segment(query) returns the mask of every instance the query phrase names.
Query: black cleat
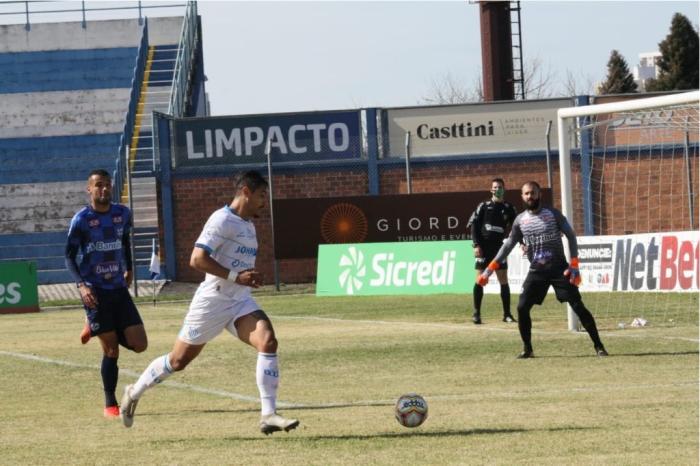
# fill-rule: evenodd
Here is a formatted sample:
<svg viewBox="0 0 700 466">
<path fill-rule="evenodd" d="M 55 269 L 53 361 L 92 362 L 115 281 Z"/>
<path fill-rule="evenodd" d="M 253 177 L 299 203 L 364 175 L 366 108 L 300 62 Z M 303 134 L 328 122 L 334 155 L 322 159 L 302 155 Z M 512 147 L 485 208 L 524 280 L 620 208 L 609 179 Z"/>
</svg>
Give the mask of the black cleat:
<svg viewBox="0 0 700 466">
<path fill-rule="evenodd" d="M 515 358 L 518 359 L 525 359 L 534 358 L 534 352 L 531 350 L 526 350 L 522 352 Z"/>
<path fill-rule="evenodd" d="M 512 315 L 507 315 L 503 317 L 503 322 L 510 323 L 515 323 L 517 322 L 513 317 Z"/>
<path fill-rule="evenodd" d="M 596 354 L 597 356 L 601 357 L 605 357 L 609 355 L 605 348 L 602 346 L 600 346 L 595 348 Z"/>
<path fill-rule="evenodd" d="M 473 323 L 479 325 L 477 324 L 482 324 L 482 323 L 481 319 L 480 314 L 476 313 L 472 316 L 472 319 Z"/>
</svg>

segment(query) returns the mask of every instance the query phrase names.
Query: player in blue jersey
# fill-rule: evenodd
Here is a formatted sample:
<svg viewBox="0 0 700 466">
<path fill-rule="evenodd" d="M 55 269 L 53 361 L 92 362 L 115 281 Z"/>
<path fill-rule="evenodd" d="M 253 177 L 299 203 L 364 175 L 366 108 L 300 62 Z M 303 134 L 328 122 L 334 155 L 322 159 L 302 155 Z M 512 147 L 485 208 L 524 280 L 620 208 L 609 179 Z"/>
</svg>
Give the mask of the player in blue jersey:
<svg viewBox="0 0 700 466">
<path fill-rule="evenodd" d="M 568 302 L 578 317 L 592 340 L 597 356 L 608 356 L 600 339 L 594 317 L 584 305 L 578 289 L 581 279 L 580 275 L 576 236 L 572 228 L 560 211 L 551 207 L 540 206 L 540 186 L 533 180 L 522 185 L 521 196 L 525 204 L 526 210 L 517 216 L 512 226 L 510 235 L 486 269 L 477 277 L 477 282 L 483 286 L 494 271 L 498 270 L 500 263 L 519 242 L 524 243 L 530 263 L 530 268 L 523 285 L 517 309 L 519 330 L 524 346 L 523 352 L 517 358 L 524 359 L 534 357 L 531 339 L 531 325 L 530 310 L 536 304 L 541 305 L 545 298 L 550 285 L 554 288 L 556 298 L 561 302 Z M 562 239 L 562 235 L 567 237 L 571 260 L 567 262 Z"/>
<path fill-rule="evenodd" d="M 131 427 L 137 402 L 146 390 L 161 382 L 175 372 L 182 370 L 199 355 L 205 345 L 225 329 L 234 336 L 257 350 L 256 380 L 261 400 L 261 415 L 260 430 L 265 434 L 283 430 L 288 431 L 297 427 L 300 421 L 283 417 L 276 413 L 277 390 L 280 376 L 277 357 L 278 343 L 270 320 L 251 296 L 251 289 L 262 285 L 261 275 L 255 268 L 258 245 L 256 231 L 252 221 L 264 207 L 267 199 L 267 182 L 258 172 L 248 171 L 237 177 L 234 184 L 235 196 L 231 204 L 216 211 L 210 216 L 195 244 L 191 255 L 190 266 L 206 275 L 195 294 L 179 334 L 170 353 L 154 359 L 135 383 L 125 387 L 121 405 L 122 420 L 126 427 Z"/>
<path fill-rule="evenodd" d="M 89 174 L 87 190 L 90 198 L 89 204 L 75 214 L 70 224 L 65 254 L 66 267 L 76 281 L 87 316 L 88 336 L 98 336 L 103 352 L 101 371 L 105 396 L 104 417 L 119 417 L 119 411 L 115 393 L 118 377 L 119 343 L 138 354 L 147 348 L 147 338 L 141 318 L 127 290 L 133 279 L 133 265 L 130 246 L 130 231 L 132 227 L 132 214 L 126 206 L 111 203 L 112 179 L 106 170 L 94 170 Z M 79 253 L 83 256 L 79 265 L 76 260 Z"/>
</svg>

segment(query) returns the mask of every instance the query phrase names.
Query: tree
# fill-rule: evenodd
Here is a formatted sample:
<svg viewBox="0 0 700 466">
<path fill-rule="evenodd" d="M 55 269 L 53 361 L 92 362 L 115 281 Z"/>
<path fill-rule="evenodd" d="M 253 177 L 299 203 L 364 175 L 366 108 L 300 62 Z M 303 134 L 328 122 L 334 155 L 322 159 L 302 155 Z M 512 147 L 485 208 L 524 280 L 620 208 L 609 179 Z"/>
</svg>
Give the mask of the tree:
<svg viewBox="0 0 700 466">
<path fill-rule="evenodd" d="M 637 91 L 637 86 L 624 58 L 617 50 L 612 50 L 607 66 L 607 77 L 605 82 L 599 87 L 599 94 L 610 94 L 631 93 Z"/>
<path fill-rule="evenodd" d="M 699 35 L 687 17 L 677 12 L 673 17 L 671 25 L 670 32 L 663 41 L 659 43 L 659 49 L 662 55 L 657 64 L 660 70 L 657 78 L 648 81 L 647 89 L 651 91 L 698 89 L 699 83 Z"/>
</svg>

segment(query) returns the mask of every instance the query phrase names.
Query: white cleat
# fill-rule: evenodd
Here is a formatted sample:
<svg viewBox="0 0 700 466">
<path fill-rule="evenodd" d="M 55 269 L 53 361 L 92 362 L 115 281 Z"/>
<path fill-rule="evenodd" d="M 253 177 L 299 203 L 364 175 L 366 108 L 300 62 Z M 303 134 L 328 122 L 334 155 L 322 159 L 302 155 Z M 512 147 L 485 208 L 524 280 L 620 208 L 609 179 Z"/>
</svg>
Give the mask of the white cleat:
<svg viewBox="0 0 700 466">
<path fill-rule="evenodd" d="M 287 419 L 275 413 L 261 417 L 260 428 L 261 432 L 268 436 L 271 433 L 284 430 L 286 432 L 296 428 L 301 423 L 296 419 Z"/>
<path fill-rule="evenodd" d="M 127 385 L 124 390 L 124 393 L 121 400 L 120 412 L 120 416 L 122 420 L 123 425 L 129 429 L 132 425 L 136 407 L 138 403 L 138 399 L 131 398 L 130 393 L 131 389 L 134 385 Z"/>
</svg>

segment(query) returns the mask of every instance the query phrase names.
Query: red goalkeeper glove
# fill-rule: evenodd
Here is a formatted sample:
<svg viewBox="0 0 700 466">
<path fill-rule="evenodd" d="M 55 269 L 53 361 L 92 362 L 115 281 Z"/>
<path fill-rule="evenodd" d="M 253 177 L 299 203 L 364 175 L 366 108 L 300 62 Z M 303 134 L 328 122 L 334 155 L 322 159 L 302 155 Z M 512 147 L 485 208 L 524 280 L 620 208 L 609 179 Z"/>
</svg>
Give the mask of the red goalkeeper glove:
<svg viewBox="0 0 700 466">
<path fill-rule="evenodd" d="M 582 280 L 579 269 L 579 261 L 578 257 L 573 257 L 570 262 L 569 266 L 564 272 L 564 276 L 569 277 L 569 281 L 572 285 L 579 286 Z"/>
<path fill-rule="evenodd" d="M 499 263 L 495 261 L 491 261 L 485 270 L 478 276 L 476 281 L 479 286 L 485 286 L 488 282 L 490 277 L 494 271 L 499 269 L 500 267 Z"/>
</svg>

